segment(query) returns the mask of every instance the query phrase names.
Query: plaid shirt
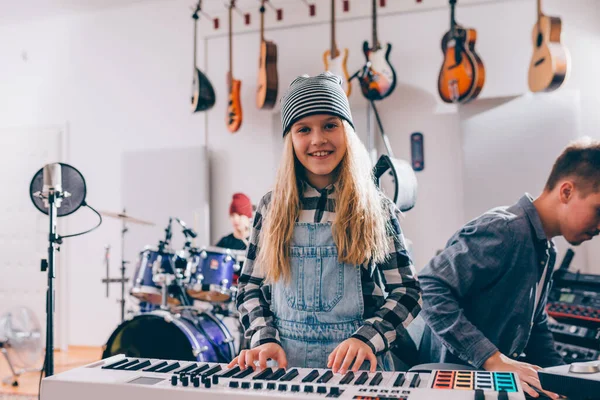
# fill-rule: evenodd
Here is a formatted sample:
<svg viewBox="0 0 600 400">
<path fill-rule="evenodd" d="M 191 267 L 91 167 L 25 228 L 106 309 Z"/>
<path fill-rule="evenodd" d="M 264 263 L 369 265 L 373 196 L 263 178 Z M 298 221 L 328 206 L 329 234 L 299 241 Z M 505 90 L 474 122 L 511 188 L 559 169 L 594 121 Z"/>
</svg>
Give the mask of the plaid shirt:
<svg viewBox="0 0 600 400">
<path fill-rule="evenodd" d="M 387 231 L 391 250 L 384 263 L 376 264 L 364 264 L 361 270 L 362 289 L 364 301 L 364 324 L 351 336 L 368 344 L 375 353 L 387 351 L 397 336 L 397 332 L 405 329 L 421 310 L 421 290 L 413 265 L 405 247 L 399 222 L 400 212 L 390 200 L 386 198 L 385 204 L 389 212 L 389 221 Z M 264 282 L 264 275 L 256 265 L 255 261 L 259 245 L 260 230 L 271 200 L 271 191 L 260 200 L 255 217 L 246 259 L 239 281 L 239 290 L 236 303 L 245 332 L 245 337 L 251 340 L 251 348 L 271 342 L 280 344 L 278 331 L 274 323 L 273 313 L 270 309 L 271 293 L 271 285 Z M 301 187 L 301 211 L 297 222 L 311 223 L 333 222 L 335 218 L 336 186 L 333 184 L 319 191 L 303 181 Z"/>
</svg>

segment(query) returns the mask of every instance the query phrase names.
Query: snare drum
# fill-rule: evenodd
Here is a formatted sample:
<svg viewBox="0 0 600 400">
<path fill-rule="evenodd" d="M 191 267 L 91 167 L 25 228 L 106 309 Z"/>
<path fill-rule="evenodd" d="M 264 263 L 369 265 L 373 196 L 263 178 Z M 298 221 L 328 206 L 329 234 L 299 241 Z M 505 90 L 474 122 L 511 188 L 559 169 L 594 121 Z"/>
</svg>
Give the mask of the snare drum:
<svg viewBox="0 0 600 400">
<path fill-rule="evenodd" d="M 160 276 L 168 275 L 174 277 L 176 276 L 177 266 L 181 264 L 181 260 L 174 252 L 167 250 L 160 252 L 155 248 L 147 246 L 139 255 L 133 282 L 133 286 L 130 292 L 131 295 L 145 302 L 157 305 L 161 305 L 162 295 L 160 280 Z M 180 301 L 177 297 L 181 294 L 169 286 L 167 303 L 170 305 L 179 305 Z"/>
<path fill-rule="evenodd" d="M 189 295 L 196 299 L 212 302 L 229 302 L 232 298 L 232 292 L 231 288 L 233 281 L 234 273 L 240 270 L 237 258 L 230 249 L 214 247 L 205 247 L 207 248 L 197 249 L 191 252 L 186 273 L 189 277 L 186 290 Z"/>
</svg>

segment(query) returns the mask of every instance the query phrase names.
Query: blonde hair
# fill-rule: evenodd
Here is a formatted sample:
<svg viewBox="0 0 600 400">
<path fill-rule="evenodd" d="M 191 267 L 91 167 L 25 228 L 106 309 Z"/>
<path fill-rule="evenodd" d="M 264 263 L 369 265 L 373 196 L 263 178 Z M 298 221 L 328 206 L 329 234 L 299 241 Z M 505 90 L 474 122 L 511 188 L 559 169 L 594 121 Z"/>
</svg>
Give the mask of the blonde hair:
<svg viewBox="0 0 600 400">
<path fill-rule="evenodd" d="M 345 133 L 347 150 L 338 167 L 337 198 L 335 209 L 336 215 L 332 226 L 334 241 L 338 250 L 338 259 L 340 263 L 359 265 L 369 262 L 379 263 L 385 259 L 389 249 L 387 234 L 388 213 L 386 209 L 383 195 L 377 188 L 373 179 L 371 162 L 367 151 L 353 129 L 346 121 L 342 120 Z M 277 174 L 271 200 L 263 222 L 256 263 L 263 271 L 268 282 L 274 282 L 280 279 L 288 282 L 291 276 L 290 259 L 290 248 L 295 224 L 300 213 L 300 178 L 304 168 L 295 156 L 290 132 L 284 137 L 284 151 Z"/>
</svg>

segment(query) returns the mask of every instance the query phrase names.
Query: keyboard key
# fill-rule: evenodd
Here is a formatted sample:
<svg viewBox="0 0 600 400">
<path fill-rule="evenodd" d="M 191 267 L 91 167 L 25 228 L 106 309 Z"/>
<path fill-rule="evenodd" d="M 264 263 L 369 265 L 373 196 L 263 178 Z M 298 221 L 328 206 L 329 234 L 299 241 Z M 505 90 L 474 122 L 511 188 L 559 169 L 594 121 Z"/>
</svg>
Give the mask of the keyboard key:
<svg viewBox="0 0 600 400">
<path fill-rule="evenodd" d="M 350 371 L 340 380 L 339 384 L 349 384 L 354 378 L 354 373 L 351 371 Z"/>
<path fill-rule="evenodd" d="M 237 379 L 242 379 L 254 373 L 254 370 L 251 368 L 247 368 L 243 370 L 232 376 L 232 378 Z"/>
<path fill-rule="evenodd" d="M 383 377 L 381 373 L 382 372 L 377 372 L 376 374 L 370 382 L 369 384 L 370 386 L 374 386 L 379 385 L 380 382 L 382 381 Z"/>
<path fill-rule="evenodd" d="M 409 386 L 411 388 L 418 388 L 421 381 L 420 377 L 418 373 L 416 373 L 413 377 Z"/>
<path fill-rule="evenodd" d="M 180 367 L 180 363 L 176 362 L 172 364 L 157 370 L 154 372 L 161 373 L 167 373 L 172 371 Z"/>
<path fill-rule="evenodd" d="M 126 358 L 121 360 L 120 360 L 111 364 L 100 367 L 103 369 L 112 369 L 123 364 L 130 362 L 131 361 Z"/>
<path fill-rule="evenodd" d="M 224 378 L 228 378 L 233 376 L 239 372 L 241 371 L 241 369 L 239 366 L 239 365 L 225 371 L 221 374 L 220 373 L 219 377 Z"/>
<path fill-rule="evenodd" d="M 395 381 L 393 385 L 395 387 L 400 387 L 404 384 L 405 380 L 405 374 L 403 373 L 399 373 L 399 374 Z"/>
<path fill-rule="evenodd" d="M 363 372 L 356 380 L 354 384 L 357 385 L 363 385 L 368 380 L 369 376 L 367 372 Z"/>
<path fill-rule="evenodd" d="M 319 374 L 318 370 L 313 370 L 305 377 L 302 380 L 303 383 L 309 382 L 313 382 L 319 375 Z"/>
<path fill-rule="evenodd" d="M 193 363 L 189 365 L 173 372 L 173 373 L 177 374 L 178 373 L 186 373 L 192 371 L 192 370 L 197 368 L 197 364 L 195 363 Z"/>
<path fill-rule="evenodd" d="M 169 364 L 165 361 L 163 361 L 149 367 L 149 368 L 142 370 L 145 372 L 154 372 L 168 365 Z"/>
<path fill-rule="evenodd" d="M 284 375 L 284 376 L 279 379 L 280 382 L 290 381 L 296 377 L 299 375 L 297 374 L 299 374 L 297 369 L 292 369 Z"/>
<path fill-rule="evenodd" d="M 149 367 L 151 364 L 152 363 L 148 360 L 146 360 L 144 361 L 129 367 L 124 370 L 131 371 L 137 371 L 143 368 Z"/>
<path fill-rule="evenodd" d="M 270 376 L 267 379 L 271 381 L 275 381 L 284 376 L 285 374 L 285 370 L 284 368 L 280 368 L 276 371 Z"/>
<path fill-rule="evenodd" d="M 317 383 L 327 383 L 333 377 L 333 373 L 331 370 L 327 370 L 317 381 Z"/>
<path fill-rule="evenodd" d="M 273 370 L 270 368 L 266 368 L 251 378 L 254 380 L 266 380 L 269 376 L 273 374 Z"/>
<path fill-rule="evenodd" d="M 113 368 L 113 369 L 118 370 L 124 370 L 127 368 L 137 364 L 141 361 L 137 360 L 134 360 L 127 363 L 119 365 L 119 366 Z"/>
</svg>

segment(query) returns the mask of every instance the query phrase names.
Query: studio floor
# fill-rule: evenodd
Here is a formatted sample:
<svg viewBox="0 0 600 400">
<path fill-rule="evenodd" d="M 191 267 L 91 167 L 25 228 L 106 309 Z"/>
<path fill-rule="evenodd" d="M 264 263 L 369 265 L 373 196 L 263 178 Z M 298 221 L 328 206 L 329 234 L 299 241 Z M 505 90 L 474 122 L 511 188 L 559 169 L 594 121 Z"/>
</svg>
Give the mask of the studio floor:
<svg viewBox="0 0 600 400">
<path fill-rule="evenodd" d="M 90 347 L 70 346 L 67 352 L 55 351 L 55 374 L 81 366 L 101 359 L 102 349 L 99 347 Z M 20 375 L 19 382 L 19 386 L 15 387 L 5 384 L 0 384 L 0 400 L 6 400 L 13 399 L 20 400 L 32 398 L 37 398 L 39 387 L 39 372 L 31 372 Z M 0 379 L 10 376 L 10 369 L 4 358 L 0 358 Z M 43 360 L 39 360 L 41 365 Z"/>
</svg>

